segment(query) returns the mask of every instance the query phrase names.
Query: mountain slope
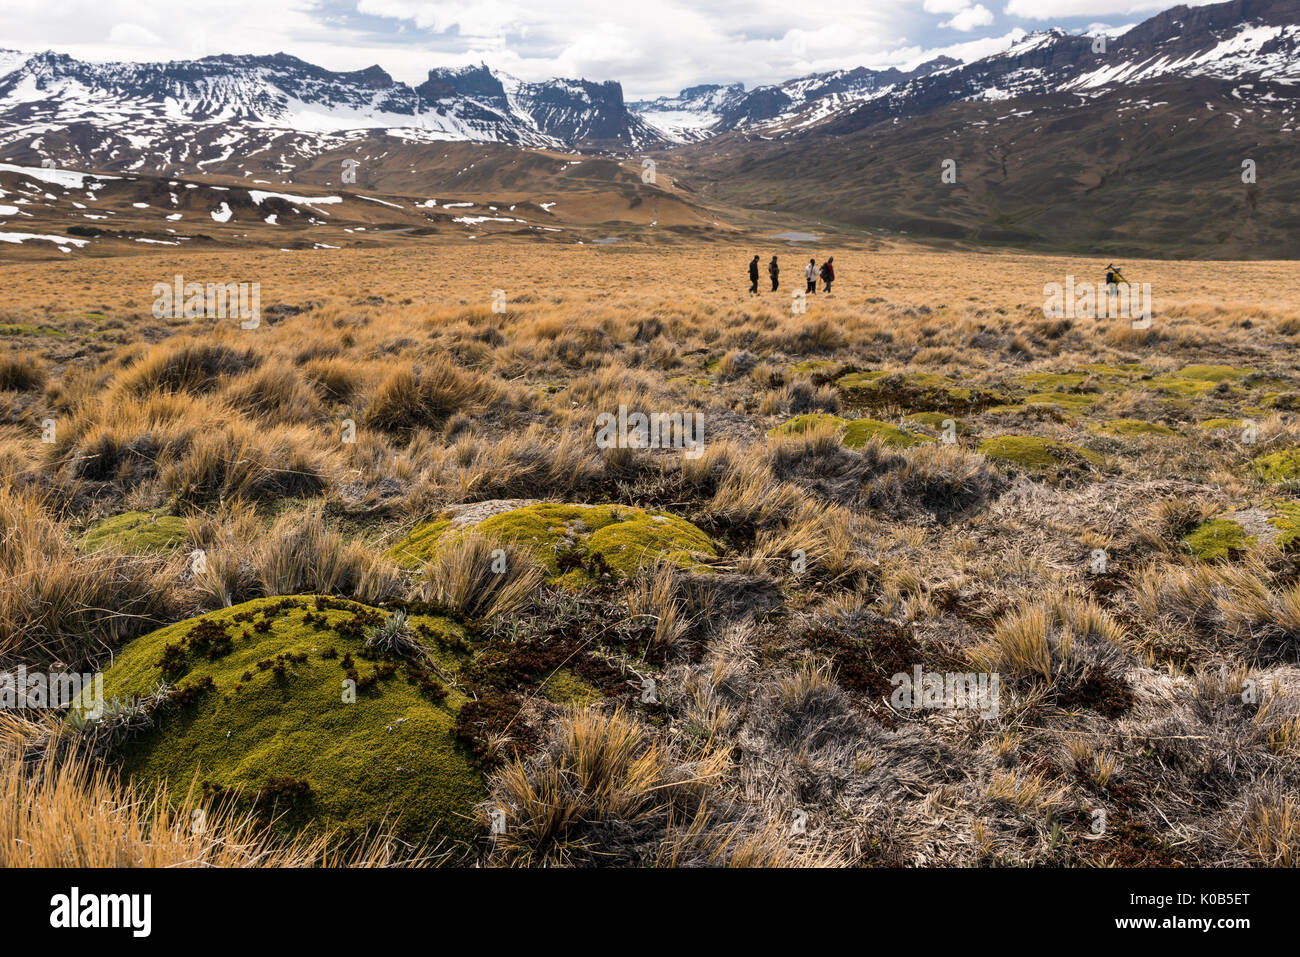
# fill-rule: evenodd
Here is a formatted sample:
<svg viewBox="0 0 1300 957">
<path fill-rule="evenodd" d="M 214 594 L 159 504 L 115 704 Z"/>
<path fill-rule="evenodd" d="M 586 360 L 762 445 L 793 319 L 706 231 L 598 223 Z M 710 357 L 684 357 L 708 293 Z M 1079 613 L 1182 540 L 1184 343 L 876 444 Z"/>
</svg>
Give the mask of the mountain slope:
<svg viewBox="0 0 1300 957">
<path fill-rule="evenodd" d="M 800 77 L 777 85 L 762 86 L 747 92 L 742 84 L 697 86 L 683 90 L 677 97 L 629 103 L 629 108 L 665 138 L 674 142 L 698 142 L 727 131 L 750 128 L 767 133 L 810 125 L 917 77 L 957 65 L 958 61 L 941 56 L 907 72 L 895 69 L 873 70 L 862 67 Z"/>
<path fill-rule="evenodd" d="M 850 134 L 811 134 L 792 141 L 758 142 L 735 133 L 713 140 L 709 149 L 689 147 L 675 152 L 664 167 L 705 201 L 801 215 L 813 229 L 818 222 L 917 236 L 1012 244 L 1073 252 L 1209 258 L 1300 258 L 1300 162 L 1295 148 L 1295 108 L 1276 98 L 1276 85 L 1257 84 L 1252 98 L 1205 78 L 1106 91 L 1081 106 L 1066 94 L 1025 95 L 1012 102 L 959 101 L 902 124 L 876 124 Z M 1253 160 L 1258 182 L 1243 182 L 1243 161 Z M 943 182 L 943 161 L 952 159 L 955 183 Z"/>
<path fill-rule="evenodd" d="M 664 166 L 705 200 L 801 215 L 815 221 L 950 239 L 1012 243 L 1073 251 L 1204 257 L 1300 257 L 1300 152 L 1295 149 L 1300 103 L 1300 9 L 1295 0 L 1235 0 L 1214 6 L 1168 10 L 1102 45 L 1093 38 L 1049 31 L 1026 38 L 1001 54 L 911 79 L 816 124 L 795 128 L 746 128 L 675 150 Z M 940 177 L 946 160 L 952 160 L 955 183 Z"/>
<path fill-rule="evenodd" d="M 525 83 L 481 67 L 430 71 L 427 81 L 414 88 L 394 80 L 378 66 L 350 73 L 333 73 L 286 54 L 265 57 L 220 55 L 193 61 L 91 64 L 54 52 L 29 56 L 0 50 L 0 137 L 14 161 L 35 161 L 47 156 L 66 164 L 130 170 L 227 168 L 237 145 L 240 157 L 269 152 L 279 155 L 284 172 L 296 168 L 302 159 L 353 140 L 384 132 L 413 142 L 470 141 L 553 148 L 628 149 L 660 142 L 660 136 L 626 109 L 619 84 L 571 80 Z"/>
<path fill-rule="evenodd" d="M 1227 3 L 1195 8 L 1180 6 L 1157 15 L 1117 37 L 1108 37 L 1100 50 L 1093 36 L 1071 36 L 1057 30 L 1031 35 L 1001 54 L 913 79 L 831 119 L 823 126 L 826 132 L 847 133 L 878 123 L 923 114 L 961 100 L 1007 100 L 1026 95 L 1073 93 L 1084 99 L 1111 90 L 1157 80 L 1210 78 L 1234 85 L 1259 80 L 1283 84 L 1281 94 L 1288 99 L 1300 95 L 1300 68 L 1300 4 L 1294 0 L 1233 0 Z"/>
</svg>

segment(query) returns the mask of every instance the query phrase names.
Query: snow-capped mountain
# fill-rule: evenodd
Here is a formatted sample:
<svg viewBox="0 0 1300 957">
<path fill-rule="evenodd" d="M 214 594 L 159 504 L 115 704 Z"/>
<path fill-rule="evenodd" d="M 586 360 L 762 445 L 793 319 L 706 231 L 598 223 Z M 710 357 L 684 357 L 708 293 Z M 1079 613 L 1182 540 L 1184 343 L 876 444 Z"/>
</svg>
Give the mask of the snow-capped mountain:
<svg viewBox="0 0 1300 957">
<path fill-rule="evenodd" d="M 654 100 L 634 101 L 628 104 L 629 109 L 667 138 L 675 142 L 693 142 L 706 139 L 713 135 L 722 115 L 747 97 L 743 82 L 728 85 L 708 84 L 683 89 L 676 97 L 660 97 Z"/>
<path fill-rule="evenodd" d="M 263 56 L 224 55 L 164 63 L 86 63 L 58 53 L 26 54 L 0 50 L 0 159 L 35 165 L 47 158 L 70 166 L 131 171 L 165 170 L 286 176 L 324 154 L 382 141 L 415 144 L 455 141 L 618 153 L 703 142 L 725 133 L 768 139 L 845 133 L 925 115 L 954 103 L 1000 101 L 1029 96 L 1059 96 L 1078 106 L 1117 88 L 1160 83 L 1227 83 L 1244 95 L 1293 101 L 1300 82 L 1300 0 L 1233 0 L 1208 7 L 1175 7 L 1117 35 L 1100 37 L 1049 30 L 1026 36 L 1002 52 L 968 64 L 941 57 L 908 71 L 859 68 L 815 74 L 748 90 L 741 84 L 692 86 L 674 97 L 625 103 L 619 83 L 561 79 L 527 83 L 484 67 L 433 70 L 415 87 L 396 81 L 378 66 L 355 72 L 332 72 L 287 55 Z"/>
<path fill-rule="evenodd" d="M 1297 0 L 1234 0 L 1209 7 L 1174 7 L 1116 36 L 1070 35 L 1058 29 L 1028 35 L 1003 52 L 969 64 L 942 69 L 881 91 L 833 117 L 826 127 L 829 132 L 848 132 L 881 122 L 928 113 L 947 104 L 965 100 L 1001 101 L 1027 96 L 1068 94 L 1085 100 L 1118 89 L 1159 82 L 1221 81 L 1250 91 L 1257 84 L 1272 91 L 1269 95 L 1292 99 L 1300 95 L 1300 4 Z"/>
<path fill-rule="evenodd" d="M 873 123 L 920 115 L 959 100 L 998 101 L 1026 95 L 1075 93 L 1086 97 L 1115 87 L 1162 79 L 1195 78 L 1292 84 L 1300 82 L 1300 4 L 1295 0 L 1233 0 L 1210 7 L 1175 7 L 1117 35 L 1070 35 L 1056 28 L 1026 35 L 1002 52 L 967 64 L 943 56 L 911 71 L 855 69 L 808 76 L 746 92 L 741 85 L 692 87 L 675 97 L 629 103 L 629 107 L 666 139 L 680 143 L 698 142 L 733 130 L 764 136 L 790 136 L 820 126 L 834 132 L 848 132 Z"/>
<path fill-rule="evenodd" d="M 482 67 L 430 70 L 427 81 L 415 87 L 396 81 L 377 65 L 357 72 L 331 72 L 289 55 L 261 56 L 222 55 L 167 63 L 87 63 L 62 54 L 0 51 L 0 142 L 54 154 L 56 159 L 124 169 L 162 168 L 200 169 L 227 162 L 236 150 L 245 155 L 278 154 L 281 168 L 292 168 L 294 158 L 318 153 L 354 138 L 380 133 L 418 142 L 470 141 L 568 149 L 631 149 L 660 143 L 660 136 L 626 109 L 619 84 L 560 79 L 529 84 Z"/>
<path fill-rule="evenodd" d="M 1212 6 L 1173 8 L 1127 30 L 1104 36 L 1072 36 L 1054 29 L 1027 36 L 997 55 L 886 86 L 819 122 L 797 127 L 780 118 L 675 148 L 671 173 L 703 201 L 784 212 L 893 234 L 1047 247 L 1118 255 L 1133 252 L 1187 258 L 1295 258 L 1300 252 L 1296 223 L 1300 208 L 1300 4 L 1295 0 L 1233 0 Z"/>
<path fill-rule="evenodd" d="M 667 139 L 674 142 L 696 142 L 729 130 L 752 128 L 794 128 L 810 125 L 910 79 L 958 65 L 959 61 L 941 56 L 907 72 L 894 69 L 874 70 L 863 67 L 811 75 L 746 91 L 743 84 L 697 86 L 685 89 L 676 97 L 629 103 L 629 108 Z"/>
</svg>

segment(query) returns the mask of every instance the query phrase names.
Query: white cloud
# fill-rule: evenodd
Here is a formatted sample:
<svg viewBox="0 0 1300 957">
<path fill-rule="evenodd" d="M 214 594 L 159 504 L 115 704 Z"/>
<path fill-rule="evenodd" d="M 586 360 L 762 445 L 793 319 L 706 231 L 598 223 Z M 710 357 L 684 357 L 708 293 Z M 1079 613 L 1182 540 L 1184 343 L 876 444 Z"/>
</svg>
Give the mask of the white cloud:
<svg viewBox="0 0 1300 957">
<path fill-rule="evenodd" d="M 1005 48 L 1006 37 L 979 38 L 979 29 L 993 23 L 993 13 L 977 0 L 822 0 L 813 5 L 780 0 L 655 0 L 651 3 L 586 0 L 186 0 L 181 16 L 174 0 L 3 0 L 0 4 L 0 46 L 32 51 L 52 49 L 90 60 L 165 60 L 220 53 L 270 54 L 283 51 L 331 70 L 357 70 L 377 63 L 399 80 L 420 83 L 431 68 L 482 62 L 531 81 L 558 76 L 620 81 L 629 99 L 676 93 L 683 86 L 707 82 L 772 83 L 810 73 L 860 66 L 914 65 L 941 53 L 969 60 Z M 1110 15 L 1106 11 L 1160 0 L 1007 0 L 1037 19 L 1042 9 L 1086 8 L 1094 20 Z M 971 46 L 947 44 L 952 30 L 972 36 Z"/>
<path fill-rule="evenodd" d="M 161 44 L 161 39 L 154 33 L 146 28 L 133 23 L 119 23 L 110 30 L 108 36 L 108 41 L 113 44 L 124 47 L 149 47 Z"/>
<path fill-rule="evenodd" d="M 1048 20 L 1066 17 L 1091 17 L 1138 14 L 1148 16 L 1173 5 L 1167 0 L 1008 0 L 1003 11 L 1007 15 L 1039 20 Z M 1181 0 L 1188 6 L 1208 5 L 1222 0 Z"/>
<path fill-rule="evenodd" d="M 963 32 L 969 32 L 977 27 L 991 25 L 994 19 L 992 12 L 981 4 L 977 4 L 959 11 L 950 19 L 941 23 L 940 27 L 947 27 Z"/>
<path fill-rule="evenodd" d="M 970 5 L 970 0 L 924 0 L 923 8 L 926 13 L 941 15 L 956 14 Z"/>
</svg>

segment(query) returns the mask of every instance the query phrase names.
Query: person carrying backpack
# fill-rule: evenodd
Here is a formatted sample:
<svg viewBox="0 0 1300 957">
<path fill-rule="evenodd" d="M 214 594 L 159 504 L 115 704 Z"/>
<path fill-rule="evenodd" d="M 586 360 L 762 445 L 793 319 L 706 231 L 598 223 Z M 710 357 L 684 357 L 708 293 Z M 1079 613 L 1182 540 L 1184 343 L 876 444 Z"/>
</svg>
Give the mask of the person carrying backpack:
<svg viewBox="0 0 1300 957">
<path fill-rule="evenodd" d="M 757 287 L 759 279 L 759 256 L 755 254 L 749 265 L 750 293 L 755 294 L 759 293 Z"/>
<path fill-rule="evenodd" d="M 810 259 L 808 264 L 804 271 L 806 282 L 806 293 L 811 294 L 815 294 L 817 281 L 819 275 L 815 263 L 815 259 Z"/>
<path fill-rule="evenodd" d="M 824 283 L 825 287 L 825 294 L 831 294 L 831 285 L 835 278 L 833 263 L 833 257 L 829 257 L 822 266 L 820 272 L 820 276 Z"/>
<path fill-rule="evenodd" d="M 772 285 L 770 291 L 777 292 L 779 285 L 779 268 L 776 255 L 774 255 L 769 263 L 768 270 Z"/>
</svg>

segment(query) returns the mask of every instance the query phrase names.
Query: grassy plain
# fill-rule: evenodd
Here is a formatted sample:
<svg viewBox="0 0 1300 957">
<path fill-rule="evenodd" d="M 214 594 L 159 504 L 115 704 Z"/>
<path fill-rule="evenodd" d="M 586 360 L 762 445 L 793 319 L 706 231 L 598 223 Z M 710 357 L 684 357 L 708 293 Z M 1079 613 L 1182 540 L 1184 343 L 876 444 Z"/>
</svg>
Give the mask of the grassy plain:
<svg viewBox="0 0 1300 957">
<path fill-rule="evenodd" d="M 452 738 L 488 797 L 462 810 L 477 836 L 438 853 L 497 864 L 1293 864 L 1300 844 L 1300 560 L 1293 548 L 1300 474 L 1300 275 L 1291 263 L 1124 262 L 1127 278 L 1152 285 L 1153 321 L 1045 317 L 1043 284 L 1100 280 L 1105 261 L 861 240 L 833 249 L 784 244 L 534 245 L 502 240 L 394 248 L 155 255 L 0 264 L 0 576 L 0 653 L 6 665 L 110 669 L 114 654 L 159 628 L 256 598 L 327 593 L 364 604 L 377 659 L 425 664 L 390 678 L 457 703 Z M 524 542 L 486 532 L 538 502 L 626 506 L 685 520 L 709 547 L 667 562 L 649 540 L 628 575 L 628 537 L 607 557 L 586 528 L 561 522 Z M 161 691 L 89 731 L 18 721 L 8 736 L 19 751 L 86 754 L 110 774 L 148 720 L 152 741 L 203 704 L 160 667 Z M 622 406 L 634 411 L 703 415 L 703 452 L 596 447 L 595 418 Z M 260 282 L 261 320 L 153 318 L 154 283 Z M 998 674 L 998 711 L 891 705 L 897 674 Z M 403 622 L 433 612 L 455 619 L 468 637 L 441 671 Z M 835 291 L 792 308 L 807 257 L 836 256 Z M 782 291 L 749 296 L 744 268 L 753 253 L 783 261 Z M 244 797 L 295 801 L 312 787 L 273 781 Z M 461 827 L 398 835 L 416 854 Z M 148 548 L 134 548 L 150 515 L 170 519 Z M 411 535 L 429 545 L 418 562 L 396 560 Z M 145 777 L 93 787 L 151 789 L 165 782 Z M 112 542 L 113 517 L 131 512 L 128 537 Z M 165 781 L 176 794 L 204 781 Z"/>
</svg>

